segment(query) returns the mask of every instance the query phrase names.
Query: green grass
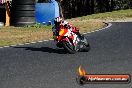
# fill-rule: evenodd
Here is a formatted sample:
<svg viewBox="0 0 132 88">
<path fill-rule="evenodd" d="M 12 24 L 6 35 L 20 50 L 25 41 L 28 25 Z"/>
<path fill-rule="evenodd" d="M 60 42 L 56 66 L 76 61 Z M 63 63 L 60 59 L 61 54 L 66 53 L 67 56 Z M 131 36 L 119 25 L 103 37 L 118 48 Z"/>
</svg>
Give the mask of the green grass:
<svg viewBox="0 0 132 88">
<path fill-rule="evenodd" d="M 75 18 L 79 20 L 84 20 L 95 19 L 99 19 L 104 20 L 109 19 L 107 20 L 111 19 L 109 18 L 116 19 L 128 18 L 132 17 L 132 9 L 129 9 L 125 10 L 120 10 L 111 12 L 101 13 L 89 15 Z"/>
<path fill-rule="evenodd" d="M 34 27 L 4 27 L 0 28 L 0 46 L 16 45 L 17 44 L 36 41 L 47 39 L 49 39 L 49 36 L 50 38 L 52 34 L 51 31 L 51 26 L 45 26 L 43 27 L 38 28 Z"/>
</svg>

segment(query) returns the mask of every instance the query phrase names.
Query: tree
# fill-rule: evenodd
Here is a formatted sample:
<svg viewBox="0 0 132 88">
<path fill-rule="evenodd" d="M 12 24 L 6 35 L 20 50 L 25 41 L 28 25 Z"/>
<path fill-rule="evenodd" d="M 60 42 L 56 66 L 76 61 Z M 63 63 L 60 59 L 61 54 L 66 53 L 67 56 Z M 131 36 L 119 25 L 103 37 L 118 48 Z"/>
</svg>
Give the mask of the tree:
<svg viewBox="0 0 132 88">
<path fill-rule="evenodd" d="M 105 5 L 107 13 L 108 12 L 110 11 L 110 1 L 108 0 L 106 0 L 106 4 Z M 104 1 L 104 3 L 105 3 L 105 2 Z"/>
<path fill-rule="evenodd" d="M 112 0 L 110 0 L 110 5 L 111 3 L 110 7 L 110 11 L 113 11 L 114 7 L 114 1 Z"/>
<path fill-rule="evenodd" d="M 95 10 L 94 12 L 95 4 L 95 0 L 91 0 L 91 13 L 94 14 Z"/>
</svg>

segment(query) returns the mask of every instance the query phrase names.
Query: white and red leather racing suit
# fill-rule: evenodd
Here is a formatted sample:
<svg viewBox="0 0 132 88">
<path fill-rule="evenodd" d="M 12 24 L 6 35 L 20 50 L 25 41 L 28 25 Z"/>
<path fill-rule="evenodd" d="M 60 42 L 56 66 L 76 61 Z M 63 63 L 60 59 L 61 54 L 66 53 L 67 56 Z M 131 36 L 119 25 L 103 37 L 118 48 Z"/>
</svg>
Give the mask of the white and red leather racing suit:
<svg viewBox="0 0 132 88">
<path fill-rule="evenodd" d="M 70 23 L 66 21 L 62 21 L 58 26 L 56 25 L 55 24 L 52 28 L 53 34 L 53 36 L 57 36 L 60 28 L 63 27 L 69 29 L 73 32 L 75 33 L 79 33 L 79 30 L 75 27 L 71 26 L 73 25 L 71 24 Z"/>
</svg>

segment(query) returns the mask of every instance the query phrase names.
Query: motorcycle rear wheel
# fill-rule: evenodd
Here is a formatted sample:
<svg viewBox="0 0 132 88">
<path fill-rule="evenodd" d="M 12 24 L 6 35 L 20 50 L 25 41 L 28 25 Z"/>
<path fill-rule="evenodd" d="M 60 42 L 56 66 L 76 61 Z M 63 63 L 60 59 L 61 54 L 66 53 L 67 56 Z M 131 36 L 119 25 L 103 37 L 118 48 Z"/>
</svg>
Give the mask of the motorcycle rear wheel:
<svg viewBox="0 0 132 88">
<path fill-rule="evenodd" d="M 87 40 L 85 36 L 82 37 L 84 37 L 83 40 L 83 46 L 84 44 L 83 52 L 88 52 L 90 49 L 90 45 Z"/>
<path fill-rule="evenodd" d="M 85 36 L 83 35 L 80 36 L 81 41 L 78 43 L 77 47 L 79 48 L 79 52 L 88 52 L 90 49 L 90 45 Z"/>
</svg>

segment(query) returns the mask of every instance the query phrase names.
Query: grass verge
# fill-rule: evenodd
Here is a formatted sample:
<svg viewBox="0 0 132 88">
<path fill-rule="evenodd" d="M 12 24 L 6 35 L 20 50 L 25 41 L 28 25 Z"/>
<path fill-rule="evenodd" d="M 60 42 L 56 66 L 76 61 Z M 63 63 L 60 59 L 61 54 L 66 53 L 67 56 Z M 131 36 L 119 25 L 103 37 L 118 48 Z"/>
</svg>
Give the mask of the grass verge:
<svg viewBox="0 0 132 88">
<path fill-rule="evenodd" d="M 48 40 L 48 39 L 52 38 L 52 33 L 51 26 L 43 26 L 41 27 L 37 25 L 34 27 L 1 27 L 0 30 L 0 47 L 2 46 L 6 46 L 19 44 L 21 43 L 32 42 L 44 40 Z M 103 21 L 106 20 L 111 20 L 109 19 L 114 20 L 119 19 L 132 18 L 132 10 L 130 9 L 126 10 L 122 10 L 110 12 L 104 13 L 102 13 L 90 15 L 85 16 L 71 19 L 68 19 L 68 21 L 72 23 L 74 27 L 75 26 L 79 28 L 81 33 L 93 31 L 103 27 L 104 25 Z"/>
<path fill-rule="evenodd" d="M 44 40 L 48 40 L 48 39 L 52 38 L 52 30 L 51 28 L 53 27 L 49 26 L 45 26 L 43 27 L 38 28 L 32 27 L 23 28 L 21 27 L 4 27 L 0 28 L 0 47 L 4 46 L 15 45 L 23 43 L 32 42 L 40 41 Z M 101 21 L 101 23 L 99 22 L 95 22 L 97 23 L 89 21 L 83 22 L 79 21 L 81 22 L 73 22 L 73 25 L 80 28 L 81 33 L 82 33 L 95 30 L 96 29 L 100 28 L 104 25 Z"/>
<path fill-rule="evenodd" d="M 48 38 L 52 35 L 51 30 L 48 29 L 51 29 L 50 26 L 46 26 L 48 27 L 38 28 L 31 27 L 25 28 L 11 27 L 4 27 L 0 29 L 0 46 L 16 45 L 17 44 L 36 41 L 47 39 L 50 39 Z"/>
<path fill-rule="evenodd" d="M 81 20 L 79 21 L 92 19 L 107 20 L 116 20 L 121 19 L 132 18 L 132 9 L 128 9 L 126 10 L 120 10 L 109 12 L 101 13 L 89 15 L 80 17 L 77 17 L 77 20 Z M 71 20 L 73 20 L 72 18 Z"/>
</svg>

